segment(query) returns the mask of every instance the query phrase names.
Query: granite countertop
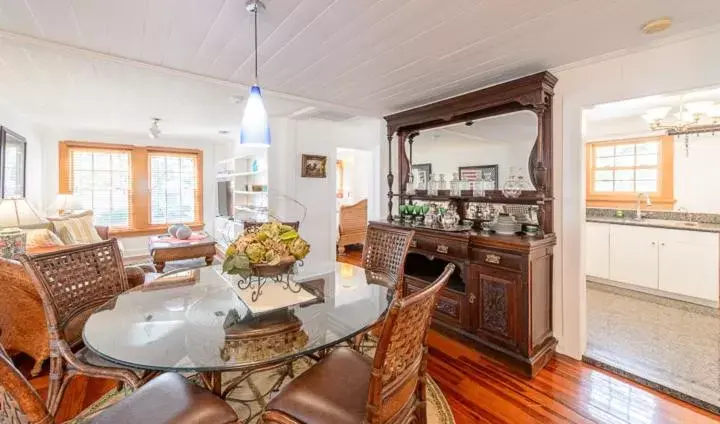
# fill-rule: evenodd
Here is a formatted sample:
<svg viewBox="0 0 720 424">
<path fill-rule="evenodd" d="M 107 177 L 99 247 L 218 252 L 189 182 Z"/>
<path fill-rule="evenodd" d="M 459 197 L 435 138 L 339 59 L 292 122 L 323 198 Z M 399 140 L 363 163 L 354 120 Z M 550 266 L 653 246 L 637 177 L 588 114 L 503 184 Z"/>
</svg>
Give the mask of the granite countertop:
<svg viewBox="0 0 720 424">
<path fill-rule="evenodd" d="M 649 219 L 636 220 L 632 218 L 602 217 L 593 217 L 589 216 L 585 218 L 587 222 L 606 223 L 612 224 L 649 227 L 693 231 L 720 233 L 720 224 L 695 222 L 687 221 L 668 220 L 648 218 Z"/>
</svg>

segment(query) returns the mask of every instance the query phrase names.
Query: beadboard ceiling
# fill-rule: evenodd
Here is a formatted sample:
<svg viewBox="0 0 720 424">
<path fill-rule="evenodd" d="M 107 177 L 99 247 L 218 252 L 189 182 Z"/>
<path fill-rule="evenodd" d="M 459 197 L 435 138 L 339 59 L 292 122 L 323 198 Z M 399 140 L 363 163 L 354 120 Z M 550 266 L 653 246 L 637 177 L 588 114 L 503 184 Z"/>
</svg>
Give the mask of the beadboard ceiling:
<svg viewBox="0 0 720 424">
<path fill-rule="evenodd" d="M 263 87 L 282 104 L 267 107 L 274 114 L 293 113 L 311 105 L 379 116 L 546 69 L 555 68 L 594 57 L 716 30 L 720 4 L 717 0 L 694 0 L 690 3 L 673 0 L 451 0 L 266 0 L 267 10 L 260 15 L 260 74 Z M 149 113 L 152 108 L 138 105 L 153 97 L 155 103 L 166 103 L 155 114 L 171 114 L 177 102 L 200 102 L 181 106 L 202 125 L 223 126 L 224 119 L 213 119 L 227 107 L 227 95 L 252 82 L 252 50 L 250 16 L 244 9 L 245 0 L 0 0 L 0 27 L 3 52 L 15 49 L 14 56 L 0 58 L 0 75 L 20 75 L 30 88 L 43 81 L 52 87 L 38 98 L 25 100 L 56 109 L 59 95 L 68 108 L 79 108 L 67 94 L 75 89 L 94 91 L 79 97 L 90 101 L 93 108 L 111 109 L 114 115 Z M 674 20 L 670 30 L 653 36 L 643 35 L 639 29 L 645 21 L 667 15 Z M 25 45 L 36 39 L 108 55 L 76 58 L 61 48 L 49 55 L 47 45 Z M 121 101 L 96 94 L 99 86 L 121 96 Z M 144 64 L 182 72 L 173 76 L 138 65 Z M 72 79 L 75 85 L 54 87 L 53 80 Z M 130 59 L 107 66 L 108 57 Z M 15 33 L 32 39 L 12 39 Z M 237 108 L 231 108 L 233 117 L 237 120 Z M 212 80 L 199 81 L 198 75 Z"/>
</svg>

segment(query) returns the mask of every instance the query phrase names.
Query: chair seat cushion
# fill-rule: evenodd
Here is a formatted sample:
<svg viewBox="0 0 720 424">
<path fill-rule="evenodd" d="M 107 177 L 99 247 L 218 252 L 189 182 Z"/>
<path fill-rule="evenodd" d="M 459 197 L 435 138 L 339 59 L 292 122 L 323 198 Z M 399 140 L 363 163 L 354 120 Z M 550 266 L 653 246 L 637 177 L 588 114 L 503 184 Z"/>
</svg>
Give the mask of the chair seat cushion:
<svg viewBox="0 0 720 424">
<path fill-rule="evenodd" d="M 286 414 L 303 423 L 324 424 L 355 424 L 364 422 L 372 364 L 371 359 L 351 349 L 339 348 L 291 382 L 267 405 L 266 411 L 274 410 Z"/>
<path fill-rule="evenodd" d="M 154 379 L 123 400 L 102 412 L 91 421 L 95 424 L 124 424 L 151 423 L 158 424 L 165 423 L 180 424 L 211 423 L 216 424 L 233 423 L 238 420 L 237 415 L 229 405 L 209 392 L 189 382 L 179 374 L 167 373 Z"/>
</svg>

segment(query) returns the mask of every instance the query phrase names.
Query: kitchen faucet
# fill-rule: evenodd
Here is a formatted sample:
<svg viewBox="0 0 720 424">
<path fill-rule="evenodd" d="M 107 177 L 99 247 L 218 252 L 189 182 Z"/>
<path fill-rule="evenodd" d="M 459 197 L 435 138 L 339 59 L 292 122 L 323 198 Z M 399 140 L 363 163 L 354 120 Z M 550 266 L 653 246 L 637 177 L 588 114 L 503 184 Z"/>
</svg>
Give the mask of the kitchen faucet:
<svg viewBox="0 0 720 424">
<path fill-rule="evenodd" d="M 636 214 L 634 218 L 636 220 L 642 220 L 643 218 L 641 207 L 641 200 L 644 196 L 647 207 L 648 206 L 652 206 L 652 203 L 650 197 L 648 193 L 642 193 L 642 192 L 637 194 L 637 201 Z"/>
</svg>

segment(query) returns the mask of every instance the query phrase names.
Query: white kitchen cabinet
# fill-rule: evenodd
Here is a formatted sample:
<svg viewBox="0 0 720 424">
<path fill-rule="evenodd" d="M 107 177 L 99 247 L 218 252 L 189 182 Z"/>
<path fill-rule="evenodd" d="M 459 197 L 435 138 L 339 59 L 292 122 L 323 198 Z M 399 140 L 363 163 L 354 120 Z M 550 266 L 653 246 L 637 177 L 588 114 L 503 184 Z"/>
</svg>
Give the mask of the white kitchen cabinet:
<svg viewBox="0 0 720 424">
<path fill-rule="evenodd" d="M 718 265 L 720 254 L 719 237 L 717 233 L 709 233 L 669 230 L 661 230 L 659 241 L 659 290 L 717 302 L 719 294 L 719 269 Z"/>
<path fill-rule="evenodd" d="M 610 279 L 616 281 L 628 284 L 632 284 L 652 289 L 658 289 L 658 263 L 658 233 L 659 229 L 645 227 L 622 225 L 611 225 L 610 232 Z"/>
<path fill-rule="evenodd" d="M 586 275 L 605 279 L 609 279 L 610 253 L 610 224 L 603 223 L 587 222 L 586 225 Z"/>
</svg>

